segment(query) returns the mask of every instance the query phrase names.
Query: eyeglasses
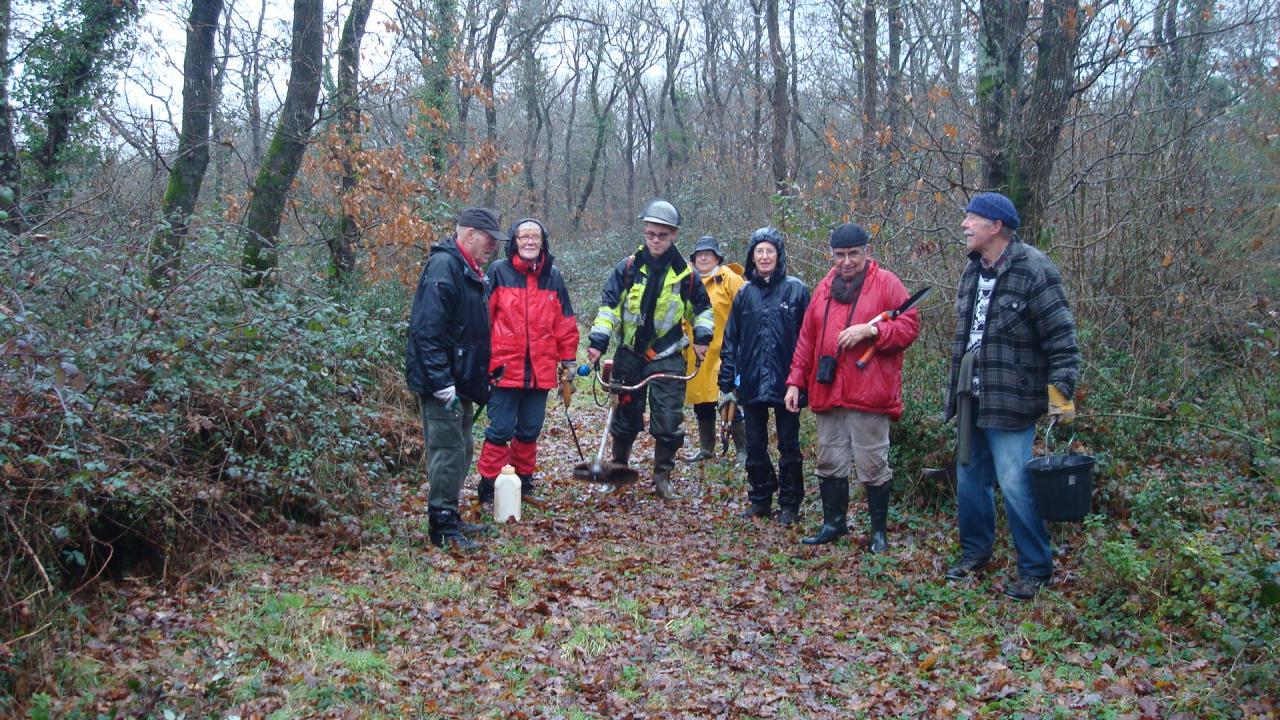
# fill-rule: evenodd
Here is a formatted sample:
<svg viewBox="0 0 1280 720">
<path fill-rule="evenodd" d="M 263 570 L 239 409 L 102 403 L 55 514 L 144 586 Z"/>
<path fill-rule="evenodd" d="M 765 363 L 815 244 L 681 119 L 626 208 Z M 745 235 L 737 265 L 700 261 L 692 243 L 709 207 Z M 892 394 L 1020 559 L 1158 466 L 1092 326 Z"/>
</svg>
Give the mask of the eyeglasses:
<svg viewBox="0 0 1280 720">
<path fill-rule="evenodd" d="M 863 257 L 866 253 L 865 249 L 858 248 L 845 251 L 837 252 L 832 252 L 832 258 L 834 263 L 847 262 L 853 262 Z"/>
<path fill-rule="evenodd" d="M 665 240 L 672 237 L 672 233 L 668 232 L 657 232 L 647 231 L 642 234 L 648 240 Z"/>
<path fill-rule="evenodd" d="M 519 241 L 524 242 L 541 242 L 542 238 L 540 234 L 533 235 L 519 235 L 515 238 Z"/>
</svg>

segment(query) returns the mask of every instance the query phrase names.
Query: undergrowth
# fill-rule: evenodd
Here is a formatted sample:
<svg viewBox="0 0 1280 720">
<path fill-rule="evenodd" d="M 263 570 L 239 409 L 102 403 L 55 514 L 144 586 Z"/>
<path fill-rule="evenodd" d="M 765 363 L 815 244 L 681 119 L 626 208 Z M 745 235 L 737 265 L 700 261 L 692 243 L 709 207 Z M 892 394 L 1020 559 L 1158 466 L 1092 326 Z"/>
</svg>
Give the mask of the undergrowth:
<svg viewBox="0 0 1280 720">
<path fill-rule="evenodd" d="M 192 244 L 187 266 L 172 290 L 148 288 L 143 264 L 107 237 L 59 238 L 27 235 L 0 246 L 4 291 L 0 330 L 0 403 L 10 411 L 0 421 L 0 609 L 7 642 L 0 645 L 0 694 L 17 691 L 18 670 L 38 660 L 39 634 L 61 623 L 63 599 L 102 575 L 165 574 L 194 550 L 218 541 L 226 532 L 277 521 L 329 522 L 358 542 L 362 516 L 382 480 L 414 457 L 403 456 L 421 444 L 399 442 L 409 428 L 392 409 L 404 401 L 399 397 L 405 291 L 375 288 L 345 299 L 286 285 L 265 295 L 241 290 L 233 253 L 212 230 Z"/>
</svg>

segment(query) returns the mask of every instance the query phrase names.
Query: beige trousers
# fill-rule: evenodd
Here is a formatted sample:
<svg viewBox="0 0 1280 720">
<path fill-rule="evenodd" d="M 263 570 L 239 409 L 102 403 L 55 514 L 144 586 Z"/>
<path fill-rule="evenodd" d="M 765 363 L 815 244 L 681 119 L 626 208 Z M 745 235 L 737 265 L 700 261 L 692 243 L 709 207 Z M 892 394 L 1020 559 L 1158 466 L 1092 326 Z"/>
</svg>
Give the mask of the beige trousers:
<svg viewBox="0 0 1280 720">
<path fill-rule="evenodd" d="M 816 475 L 824 477 L 848 477 L 851 463 L 856 470 L 858 482 L 868 485 L 882 485 L 890 480 L 892 473 L 888 460 L 889 452 L 889 420 L 887 415 L 862 412 L 846 408 L 834 408 L 815 415 L 818 435 L 818 445 Z"/>
</svg>

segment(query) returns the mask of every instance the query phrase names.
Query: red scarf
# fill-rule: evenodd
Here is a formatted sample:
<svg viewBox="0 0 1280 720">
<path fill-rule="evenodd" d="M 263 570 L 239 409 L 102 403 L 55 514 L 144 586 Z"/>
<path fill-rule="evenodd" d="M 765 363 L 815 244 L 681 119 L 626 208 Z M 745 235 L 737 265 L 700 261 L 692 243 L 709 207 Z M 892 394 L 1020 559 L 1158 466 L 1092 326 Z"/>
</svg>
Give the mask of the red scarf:
<svg viewBox="0 0 1280 720">
<path fill-rule="evenodd" d="M 460 243 L 456 243 L 461 255 L 468 266 L 478 275 L 482 275 L 481 269 L 474 259 Z"/>
</svg>

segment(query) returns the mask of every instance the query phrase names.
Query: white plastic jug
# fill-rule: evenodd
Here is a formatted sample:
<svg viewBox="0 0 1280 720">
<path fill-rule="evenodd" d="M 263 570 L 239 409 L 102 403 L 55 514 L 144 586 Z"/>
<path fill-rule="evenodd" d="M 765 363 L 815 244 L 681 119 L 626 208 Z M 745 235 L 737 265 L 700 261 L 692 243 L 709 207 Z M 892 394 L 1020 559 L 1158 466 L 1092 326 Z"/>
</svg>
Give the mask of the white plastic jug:
<svg viewBox="0 0 1280 720">
<path fill-rule="evenodd" d="M 512 518 L 518 521 L 521 519 L 521 481 L 511 465 L 505 465 L 495 481 L 495 494 L 493 514 L 495 522 L 501 524 Z"/>
</svg>

